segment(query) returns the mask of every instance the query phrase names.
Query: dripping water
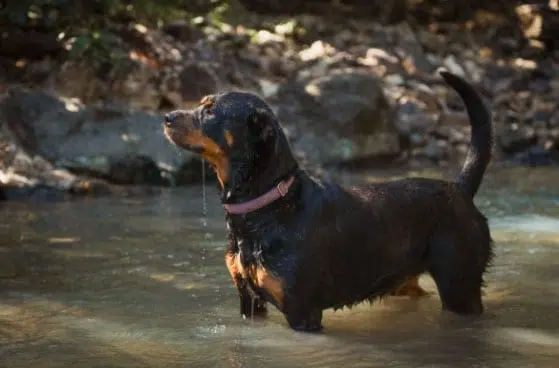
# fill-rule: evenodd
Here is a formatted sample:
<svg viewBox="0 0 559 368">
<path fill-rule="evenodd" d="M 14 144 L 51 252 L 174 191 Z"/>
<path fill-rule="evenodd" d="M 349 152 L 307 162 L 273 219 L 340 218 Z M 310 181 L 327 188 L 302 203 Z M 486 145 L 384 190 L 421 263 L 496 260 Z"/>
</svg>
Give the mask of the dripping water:
<svg viewBox="0 0 559 368">
<path fill-rule="evenodd" d="M 207 201 L 206 180 L 206 163 L 204 159 L 201 160 L 202 168 L 202 217 L 201 219 L 202 225 L 205 231 L 207 231 Z"/>
<path fill-rule="evenodd" d="M 204 239 L 212 239 L 212 234 L 208 230 L 208 222 L 207 199 L 206 176 L 206 163 L 204 159 L 201 160 L 202 166 L 202 214 L 201 223 L 204 230 Z"/>
</svg>

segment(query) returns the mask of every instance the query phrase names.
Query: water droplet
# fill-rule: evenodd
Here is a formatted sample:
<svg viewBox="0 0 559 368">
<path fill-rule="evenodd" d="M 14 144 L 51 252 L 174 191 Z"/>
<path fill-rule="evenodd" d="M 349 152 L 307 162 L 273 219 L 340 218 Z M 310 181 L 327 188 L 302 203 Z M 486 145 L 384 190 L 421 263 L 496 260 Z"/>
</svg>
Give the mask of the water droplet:
<svg viewBox="0 0 559 368">
<path fill-rule="evenodd" d="M 207 201 L 206 180 L 206 164 L 204 159 L 201 160 L 202 166 L 202 218 L 201 220 L 203 228 L 206 229 L 207 227 Z"/>
</svg>

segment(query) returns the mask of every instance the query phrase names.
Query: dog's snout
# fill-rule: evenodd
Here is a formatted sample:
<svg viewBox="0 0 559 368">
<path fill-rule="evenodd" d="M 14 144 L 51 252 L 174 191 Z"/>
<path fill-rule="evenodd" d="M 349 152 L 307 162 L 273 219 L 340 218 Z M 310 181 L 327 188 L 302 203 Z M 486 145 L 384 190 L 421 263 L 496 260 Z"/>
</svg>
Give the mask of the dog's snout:
<svg viewBox="0 0 559 368">
<path fill-rule="evenodd" d="M 166 113 L 164 117 L 165 125 L 169 126 L 174 123 L 174 122 L 176 118 L 176 114 L 174 113 Z"/>
<path fill-rule="evenodd" d="M 169 112 L 164 115 L 164 121 L 163 125 L 167 128 L 172 129 L 191 129 L 196 128 L 195 120 L 192 111 L 186 110 L 176 110 Z"/>
</svg>

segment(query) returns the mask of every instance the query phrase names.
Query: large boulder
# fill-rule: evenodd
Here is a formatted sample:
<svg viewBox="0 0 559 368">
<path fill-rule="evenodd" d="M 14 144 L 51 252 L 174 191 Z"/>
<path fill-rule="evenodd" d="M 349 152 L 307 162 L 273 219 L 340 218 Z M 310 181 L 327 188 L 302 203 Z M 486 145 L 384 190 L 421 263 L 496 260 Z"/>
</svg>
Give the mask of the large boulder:
<svg viewBox="0 0 559 368">
<path fill-rule="evenodd" d="M 310 162 L 322 164 L 338 164 L 387 155 L 395 155 L 399 153 L 399 143 L 398 134 L 393 125 L 394 112 L 387 102 L 380 84 L 376 78 L 364 72 L 358 71 L 337 71 L 325 76 L 295 81 L 284 85 L 278 90 L 276 108 L 279 119 L 284 125 L 296 151 L 304 152 Z"/>
<path fill-rule="evenodd" d="M 41 91 L 29 91 L 18 89 L 10 91 L 7 97 L 0 101 L 0 119 L 16 143 L 32 156 L 38 156 L 53 164 L 55 168 L 67 169 L 73 172 L 103 179 L 120 184 L 145 184 L 166 185 L 171 183 L 177 169 L 188 170 L 194 157 L 186 152 L 181 152 L 169 143 L 163 134 L 161 126 L 163 119 L 162 114 L 135 111 L 119 106 L 85 106 L 75 99 L 66 99 Z M 195 162 L 194 169 L 199 172 L 200 164 Z"/>
<path fill-rule="evenodd" d="M 68 61 L 49 76 L 49 86 L 62 95 L 76 97 L 87 103 L 109 101 L 119 101 L 128 105 L 132 108 L 154 110 L 161 105 L 161 94 L 157 85 L 157 80 L 159 76 L 159 70 L 147 63 L 136 62 L 132 61 L 116 63 L 105 73 L 101 73 L 86 63 Z"/>
</svg>

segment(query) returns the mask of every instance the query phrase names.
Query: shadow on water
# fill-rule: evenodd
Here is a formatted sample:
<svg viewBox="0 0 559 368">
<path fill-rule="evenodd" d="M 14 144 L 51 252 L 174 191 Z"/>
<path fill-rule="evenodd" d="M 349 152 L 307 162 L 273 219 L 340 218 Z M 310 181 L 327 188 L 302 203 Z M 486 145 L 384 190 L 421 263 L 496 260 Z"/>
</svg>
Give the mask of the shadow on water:
<svg viewBox="0 0 559 368">
<path fill-rule="evenodd" d="M 354 367 L 408 367 L 413 366 L 462 367 L 480 366 L 501 367 L 517 366 L 554 367 L 559 359 L 559 239 L 559 179 L 555 171 L 541 172 L 536 176 L 507 171 L 489 176 L 485 189 L 476 200 L 489 218 L 496 243 L 496 260 L 488 275 L 485 293 L 486 315 L 480 318 L 463 318 L 442 312 L 432 280 L 426 276 L 420 281 L 433 295 L 418 302 L 397 297 L 339 312 L 326 311 L 324 333 L 315 335 L 295 333 L 288 329 L 282 317 L 274 310 L 266 320 L 242 321 L 238 315 L 238 300 L 223 263 L 225 236 L 222 213 L 216 198 L 210 191 L 208 228 L 202 229 L 200 192 L 198 188 L 172 190 L 158 197 L 138 200 L 98 199 L 52 204 L 29 205 L 9 203 L 0 212 L 0 356 L 11 367 L 61 367 L 69 365 L 81 367 L 141 367 L 145 366 L 210 367 L 336 367 L 343 365 Z"/>
</svg>

